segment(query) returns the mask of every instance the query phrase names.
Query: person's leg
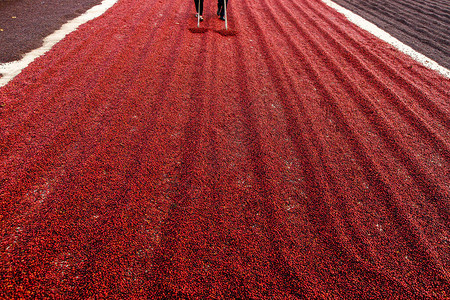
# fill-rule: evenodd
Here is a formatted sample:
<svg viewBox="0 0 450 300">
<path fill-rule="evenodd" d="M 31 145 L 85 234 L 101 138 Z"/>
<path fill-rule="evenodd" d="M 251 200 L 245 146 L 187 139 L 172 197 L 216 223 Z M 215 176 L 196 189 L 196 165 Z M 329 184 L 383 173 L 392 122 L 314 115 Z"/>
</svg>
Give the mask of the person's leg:
<svg viewBox="0 0 450 300">
<path fill-rule="evenodd" d="M 219 17 L 223 9 L 223 0 L 218 0 L 218 7 L 217 14 Z"/>
<path fill-rule="evenodd" d="M 204 5 L 203 4 L 204 0 L 199 0 L 200 4 L 200 11 L 199 12 L 202 17 L 203 14 L 203 9 Z"/>
<path fill-rule="evenodd" d="M 224 0 L 218 0 L 220 3 L 221 1 L 221 8 L 219 12 L 218 10 L 218 13 L 220 17 L 220 19 L 224 20 L 225 12 L 225 10 L 223 6 L 224 2 Z M 226 1 L 226 5 L 228 4 L 228 0 L 225 0 Z"/>
<path fill-rule="evenodd" d="M 198 13 L 198 4 L 199 0 L 194 0 L 196 12 Z"/>
</svg>

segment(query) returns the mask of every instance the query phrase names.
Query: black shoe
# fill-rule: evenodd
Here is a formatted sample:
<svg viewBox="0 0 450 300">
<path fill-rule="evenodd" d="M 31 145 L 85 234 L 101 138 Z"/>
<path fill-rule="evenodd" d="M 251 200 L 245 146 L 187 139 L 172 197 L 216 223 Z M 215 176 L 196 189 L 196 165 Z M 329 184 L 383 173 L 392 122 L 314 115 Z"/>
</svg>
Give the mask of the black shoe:
<svg viewBox="0 0 450 300">
<path fill-rule="evenodd" d="M 217 16 L 220 16 L 221 10 L 221 9 L 220 7 L 217 11 Z"/>
<path fill-rule="evenodd" d="M 225 21 L 225 18 L 222 16 L 220 16 L 219 19 L 223 21 Z"/>
</svg>

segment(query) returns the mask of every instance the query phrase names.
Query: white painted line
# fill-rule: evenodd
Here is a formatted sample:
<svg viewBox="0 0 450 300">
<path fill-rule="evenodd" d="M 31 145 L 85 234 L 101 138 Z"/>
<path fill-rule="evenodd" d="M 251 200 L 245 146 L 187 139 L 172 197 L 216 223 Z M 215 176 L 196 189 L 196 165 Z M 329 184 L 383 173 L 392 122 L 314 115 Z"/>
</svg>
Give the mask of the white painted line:
<svg viewBox="0 0 450 300">
<path fill-rule="evenodd" d="M 26 67 L 38 57 L 43 55 L 66 36 L 77 29 L 81 25 L 89 21 L 98 17 L 115 4 L 119 0 L 103 0 L 101 4 L 95 6 L 85 12 L 85 13 L 66 23 L 59 29 L 45 38 L 41 47 L 25 54 L 21 60 L 0 64 L 0 73 L 4 76 L 0 78 L 0 87 L 5 85 L 22 71 Z"/>
<path fill-rule="evenodd" d="M 393 46 L 402 52 L 408 55 L 423 65 L 429 68 L 438 72 L 445 77 L 450 78 L 450 70 L 440 65 L 436 62 L 420 53 L 416 51 L 410 47 L 404 44 L 394 37 L 380 28 L 366 20 L 343 7 L 335 3 L 330 0 L 321 0 L 326 4 L 345 16 L 348 20 L 355 24 L 359 27 L 369 32 Z"/>
</svg>

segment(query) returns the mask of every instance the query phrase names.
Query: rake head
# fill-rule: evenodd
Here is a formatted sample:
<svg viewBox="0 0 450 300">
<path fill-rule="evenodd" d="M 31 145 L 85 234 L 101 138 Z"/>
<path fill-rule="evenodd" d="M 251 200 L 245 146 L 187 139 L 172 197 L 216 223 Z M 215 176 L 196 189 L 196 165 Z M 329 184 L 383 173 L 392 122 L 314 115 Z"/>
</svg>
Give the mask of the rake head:
<svg viewBox="0 0 450 300">
<path fill-rule="evenodd" d="M 214 31 L 222 35 L 223 36 L 235 36 L 237 35 L 237 31 L 225 29 L 220 29 L 222 30 L 218 30 Z"/>
<path fill-rule="evenodd" d="M 196 28 L 189 28 L 189 32 L 190 31 L 193 33 L 204 33 L 208 31 L 206 28 L 198 27 L 194 27 Z"/>
</svg>

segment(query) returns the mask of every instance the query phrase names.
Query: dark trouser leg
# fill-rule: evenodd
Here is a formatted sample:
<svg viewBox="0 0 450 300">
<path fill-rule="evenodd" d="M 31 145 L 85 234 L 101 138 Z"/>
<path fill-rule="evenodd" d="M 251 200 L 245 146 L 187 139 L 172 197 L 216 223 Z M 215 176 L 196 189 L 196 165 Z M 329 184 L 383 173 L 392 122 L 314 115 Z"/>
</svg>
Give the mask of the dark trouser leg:
<svg viewBox="0 0 450 300">
<path fill-rule="evenodd" d="M 204 5 L 203 4 L 204 0 L 200 0 L 200 15 L 203 15 L 203 9 Z"/>
<path fill-rule="evenodd" d="M 220 14 L 223 8 L 223 0 L 218 0 L 218 6 L 217 15 L 220 16 Z"/>
<path fill-rule="evenodd" d="M 196 12 L 198 13 L 198 8 L 199 0 L 194 0 Z"/>
<path fill-rule="evenodd" d="M 203 0 L 194 0 L 196 11 L 198 13 L 201 15 L 203 15 Z M 200 5 L 200 12 L 199 9 L 199 3 Z"/>
<path fill-rule="evenodd" d="M 203 0 L 194 0 L 195 4 L 195 6 L 197 13 L 200 13 L 198 14 L 203 15 Z M 199 3 L 200 5 L 200 12 L 199 9 Z"/>
<path fill-rule="evenodd" d="M 225 13 L 223 5 L 224 5 L 224 0 L 218 0 L 218 9 L 217 14 L 222 17 L 224 17 Z M 226 5 L 228 2 L 228 0 L 226 0 Z"/>
</svg>

